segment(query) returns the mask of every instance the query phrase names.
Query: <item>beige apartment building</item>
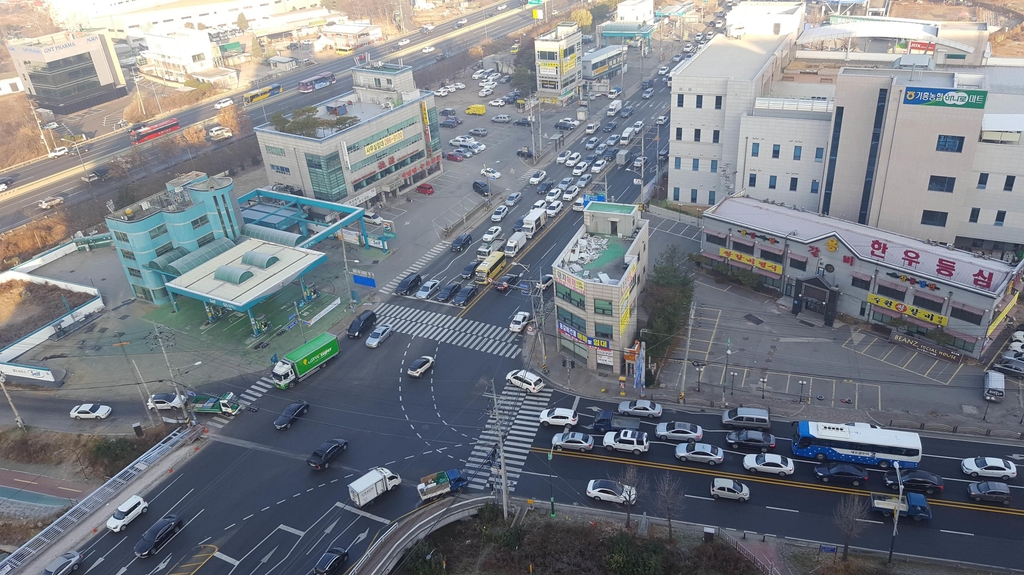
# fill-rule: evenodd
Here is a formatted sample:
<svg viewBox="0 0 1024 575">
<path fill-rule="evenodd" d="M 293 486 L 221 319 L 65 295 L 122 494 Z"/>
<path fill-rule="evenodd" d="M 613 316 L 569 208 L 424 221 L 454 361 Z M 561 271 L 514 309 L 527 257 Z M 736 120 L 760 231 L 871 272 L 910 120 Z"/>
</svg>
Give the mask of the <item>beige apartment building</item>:
<svg viewBox="0 0 1024 575">
<path fill-rule="evenodd" d="M 576 22 L 561 22 L 556 25 L 555 29 L 535 37 L 537 95 L 543 102 L 560 105 L 570 102 L 578 97 L 577 90 L 582 84 L 583 76 L 582 51 L 582 33 Z"/>
</svg>

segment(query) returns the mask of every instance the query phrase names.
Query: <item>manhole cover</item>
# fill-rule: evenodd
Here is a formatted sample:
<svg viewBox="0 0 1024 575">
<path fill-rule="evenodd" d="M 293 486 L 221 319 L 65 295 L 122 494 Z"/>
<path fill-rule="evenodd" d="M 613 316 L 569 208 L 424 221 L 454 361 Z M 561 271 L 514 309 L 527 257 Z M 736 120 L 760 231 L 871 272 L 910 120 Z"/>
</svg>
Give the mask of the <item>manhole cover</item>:
<svg viewBox="0 0 1024 575">
<path fill-rule="evenodd" d="M 380 260 L 374 260 L 370 263 L 375 264 L 379 264 L 380 262 Z"/>
<path fill-rule="evenodd" d="M 759 325 L 765 322 L 753 314 L 749 314 L 745 316 L 744 317 L 744 318 L 755 325 Z"/>
<path fill-rule="evenodd" d="M 105 333 L 108 329 L 107 327 L 103 327 L 96 330 L 100 333 Z"/>
<path fill-rule="evenodd" d="M 119 317 L 118 319 L 123 321 L 124 320 L 128 319 L 130 316 L 131 318 L 130 314 L 126 314 Z"/>
</svg>

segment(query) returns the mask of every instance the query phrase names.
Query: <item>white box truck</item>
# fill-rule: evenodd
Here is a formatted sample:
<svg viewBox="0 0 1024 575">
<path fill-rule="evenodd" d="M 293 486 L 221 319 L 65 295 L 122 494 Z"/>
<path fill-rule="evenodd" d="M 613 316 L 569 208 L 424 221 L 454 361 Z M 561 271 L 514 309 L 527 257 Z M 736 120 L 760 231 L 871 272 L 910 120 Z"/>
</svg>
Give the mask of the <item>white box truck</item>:
<svg viewBox="0 0 1024 575">
<path fill-rule="evenodd" d="M 546 222 L 546 210 L 539 208 L 531 211 L 524 219 L 522 232 L 525 234 L 526 238 L 532 238 L 543 226 Z"/>
<path fill-rule="evenodd" d="M 506 257 L 515 257 L 521 249 L 525 246 L 527 238 L 525 232 L 519 231 L 521 232 L 515 232 L 509 239 L 505 246 L 504 251 Z"/>
<path fill-rule="evenodd" d="M 375 467 L 359 478 L 349 484 L 348 488 L 351 501 L 359 508 L 370 503 L 381 494 L 398 486 L 401 482 L 400 476 L 383 467 Z"/>
<path fill-rule="evenodd" d="M 607 109 L 606 115 L 609 117 L 613 117 L 617 115 L 622 108 L 622 101 L 618 99 L 612 101 L 609 105 Z"/>
</svg>

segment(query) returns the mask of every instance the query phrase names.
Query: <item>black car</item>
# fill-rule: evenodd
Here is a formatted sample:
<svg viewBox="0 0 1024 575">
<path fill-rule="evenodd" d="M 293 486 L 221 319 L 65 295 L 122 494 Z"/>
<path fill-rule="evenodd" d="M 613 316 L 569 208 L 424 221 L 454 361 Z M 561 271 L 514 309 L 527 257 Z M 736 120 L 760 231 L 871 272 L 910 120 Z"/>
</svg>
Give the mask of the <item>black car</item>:
<svg viewBox="0 0 1024 575">
<path fill-rule="evenodd" d="M 296 50 L 300 47 L 298 43 L 292 42 L 293 43 L 289 43 L 286 47 L 286 49 L 291 50 Z"/>
<path fill-rule="evenodd" d="M 348 444 L 347 440 L 343 439 L 331 439 L 323 442 L 313 453 L 307 460 L 307 464 L 314 469 L 320 470 L 329 468 L 331 462 L 342 452 L 347 450 Z"/>
<path fill-rule="evenodd" d="M 450 251 L 455 252 L 461 252 L 468 248 L 473 241 L 471 235 L 468 233 L 463 233 L 458 236 L 453 241 L 450 247 Z"/>
<path fill-rule="evenodd" d="M 461 273 L 462 279 L 469 279 L 473 277 L 478 266 L 480 262 L 475 261 L 465 266 Z"/>
<path fill-rule="evenodd" d="M 603 132 L 608 133 L 609 133 L 615 130 L 617 126 L 617 121 L 609 121 L 607 122 L 606 122 L 603 128 Z"/>
<path fill-rule="evenodd" d="M 422 278 L 420 274 L 416 273 L 412 273 L 403 278 L 395 289 L 394 294 L 397 295 L 409 295 L 415 292 L 422 283 Z"/>
<path fill-rule="evenodd" d="M 607 161 L 612 160 L 616 157 L 619 151 L 619 148 L 607 148 L 602 155 L 602 159 Z"/>
<path fill-rule="evenodd" d="M 576 126 L 571 123 L 567 122 L 560 121 L 555 123 L 554 127 L 558 130 L 563 131 L 569 131 L 574 130 Z"/>
<path fill-rule="evenodd" d="M 460 124 L 453 118 L 449 117 L 440 123 L 440 126 L 444 128 L 455 128 Z"/>
<path fill-rule="evenodd" d="M 968 497 L 976 502 L 984 501 L 1001 503 L 1008 506 L 1012 503 L 1012 495 L 1009 487 L 1006 483 L 988 481 L 986 482 L 973 482 L 968 485 L 967 489 Z"/>
<path fill-rule="evenodd" d="M 507 291 L 519 285 L 521 278 L 520 274 L 505 274 L 494 285 L 495 290 L 503 292 Z"/>
<path fill-rule="evenodd" d="M 481 180 L 473 181 L 472 187 L 473 191 L 485 197 L 490 196 L 489 184 L 485 181 Z"/>
<path fill-rule="evenodd" d="M 308 412 L 309 403 L 304 400 L 300 400 L 291 404 L 285 408 L 279 417 L 275 420 L 274 425 L 276 429 L 280 430 L 290 428 L 292 423 Z"/>
<path fill-rule="evenodd" d="M 347 562 L 348 556 L 347 550 L 341 547 L 335 547 L 327 550 L 316 563 L 313 570 L 314 575 L 333 575 L 338 572 L 343 565 Z"/>
<path fill-rule="evenodd" d="M 449 301 L 458 291 L 461 287 L 461 283 L 457 282 L 451 282 L 443 287 L 435 298 L 436 301 L 443 302 Z M 473 264 L 473 272 L 477 264 Z"/>
<path fill-rule="evenodd" d="M 620 118 L 628 118 L 632 115 L 634 110 L 632 106 L 629 106 L 622 108 L 619 114 Z"/>
<path fill-rule="evenodd" d="M 524 224 L 525 216 L 521 216 L 514 222 L 513 226 L 513 230 L 516 232 L 522 231 Z"/>
<path fill-rule="evenodd" d="M 524 126 L 528 127 L 532 125 L 532 123 L 529 119 L 525 118 L 519 118 L 513 122 L 513 125 L 518 126 Z"/>
<path fill-rule="evenodd" d="M 776 444 L 776 440 L 774 436 L 768 433 L 750 430 L 743 430 L 729 432 L 726 437 L 726 442 L 733 449 L 738 449 L 748 451 L 763 452 L 774 451 Z"/>
<path fill-rule="evenodd" d="M 183 520 L 177 515 L 169 514 L 159 520 L 145 532 L 141 540 L 135 545 L 134 550 L 137 557 L 144 558 L 156 553 L 179 531 L 184 527 Z"/>
<path fill-rule="evenodd" d="M 470 300 L 478 293 L 478 287 L 472 284 L 463 287 L 455 297 L 453 301 L 454 305 L 462 307 L 466 306 Z"/>
<path fill-rule="evenodd" d="M 652 87 L 653 85 L 653 80 L 645 80 L 641 82 L 641 88 L 643 89 L 647 89 Z"/>
<path fill-rule="evenodd" d="M 347 331 L 347 337 L 355 339 L 360 338 L 362 334 L 367 332 L 373 328 L 376 323 L 377 318 L 374 310 L 366 310 L 360 314 L 357 318 L 352 321 Z"/>
<path fill-rule="evenodd" d="M 852 464 L 840 462 L 816 465 L 814 471 L 815 476 L 823 482 L 845 483 L 857 486 L 868 481 L 868 475 L 867 470 L 859 466 Z"/>
<path fill-rule="evenodd" d="M 941 494 L 944 487 L 942 478 L 937 475 L 921 469 L 911 469 L 902 471 L 900 473 L 905 491 L 910 491 L 928 494 L 928 495 Z M 886 486 L 896 491 L 899 487 L 899 483 L 896 470 L 889 470 L 883 477 Z"/>
<path fill-rule="evenodd" d="M 444 108 L 438 112 L 439 115 L 447 117 L 456 116 L 458 112 L 453 108 Z"/>
<path fill-rule="evenodd" d="M 546 179 L 538 185 L 537 190 L 538 194 L 546 194 L 555 184 L 554 179 Z"/>
</svg>

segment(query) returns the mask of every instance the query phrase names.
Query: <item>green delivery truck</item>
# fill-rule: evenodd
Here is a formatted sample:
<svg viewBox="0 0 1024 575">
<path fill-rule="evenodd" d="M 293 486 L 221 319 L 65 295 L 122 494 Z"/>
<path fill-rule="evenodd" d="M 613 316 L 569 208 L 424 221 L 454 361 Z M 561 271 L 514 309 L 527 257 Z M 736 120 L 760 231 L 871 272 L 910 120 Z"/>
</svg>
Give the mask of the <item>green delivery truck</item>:
<svg viewBox="0 0 1024 575">
<path fill-rule="evenodd" d="M 329 333 L 323 333 L 296 349 L 285 355 L 283 360 L 277 362 L 272 372 L 272 376 L 275 386 L 281 389 L 287 389 L 316 371 L 324 364 L 339 353 L 339 344 L 336 336 Z"/>
</svg>

